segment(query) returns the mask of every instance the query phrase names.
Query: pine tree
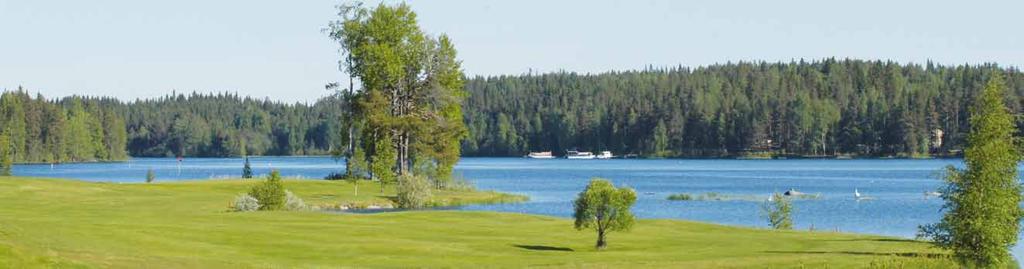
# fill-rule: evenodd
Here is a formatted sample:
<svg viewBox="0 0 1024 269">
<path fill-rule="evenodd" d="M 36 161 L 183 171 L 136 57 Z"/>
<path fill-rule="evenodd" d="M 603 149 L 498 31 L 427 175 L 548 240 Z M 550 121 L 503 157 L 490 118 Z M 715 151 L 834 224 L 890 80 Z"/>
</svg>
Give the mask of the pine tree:
<svg viewBox="0 0 1024 269">
<path fill-rule="evenodd" d="M 249 179 L 253 177 L 253 173 L 250 162 L 249 157 L 245 157 L 244 164 L 242 172 L 242 178 L 247 179 Z"/>
</svg>

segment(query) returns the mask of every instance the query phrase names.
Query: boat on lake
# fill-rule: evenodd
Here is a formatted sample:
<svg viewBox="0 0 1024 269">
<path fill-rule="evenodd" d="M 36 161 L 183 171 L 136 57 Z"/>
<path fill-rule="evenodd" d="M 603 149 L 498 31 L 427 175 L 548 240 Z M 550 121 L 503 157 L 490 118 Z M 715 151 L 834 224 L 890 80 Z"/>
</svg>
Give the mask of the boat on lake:
<svg viewBox="0 0 1024 269">
<path fill-rule="evenodd" d="M 531 152 L 526 156 L 524 157 L 535 159 L 551 159 L 555 158 L 551 151 L 545 151 L 543 152 Z"/>
<path fill-rule="evenodd" d="M 596 159 L 610 159 L 614 157 L 610 151 L 602 151 L 600 154 L 596 155 Z"/>
<path fill-rule="evenodd" d="M 594 159 L 597 157 L 591 152 L 585 152 L 577 151 L 569 150 L 571 151 L 567 151 L 566 158 L 569 159 Z"/>
</svg>

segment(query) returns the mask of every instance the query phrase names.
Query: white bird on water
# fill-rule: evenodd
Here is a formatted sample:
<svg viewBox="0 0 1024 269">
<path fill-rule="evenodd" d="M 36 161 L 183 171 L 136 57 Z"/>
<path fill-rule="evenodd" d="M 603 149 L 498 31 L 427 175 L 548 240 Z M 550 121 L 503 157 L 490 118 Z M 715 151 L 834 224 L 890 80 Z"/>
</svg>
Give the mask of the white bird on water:
<svg viewBox="0 0 1024 269">
<path fill-rule="evenodd" d="M 858 190 L 858 189 L 855 188 L 855 190 L 854 195 L 855 199 L 861 199 L 861 195 Z"/>
</svg>

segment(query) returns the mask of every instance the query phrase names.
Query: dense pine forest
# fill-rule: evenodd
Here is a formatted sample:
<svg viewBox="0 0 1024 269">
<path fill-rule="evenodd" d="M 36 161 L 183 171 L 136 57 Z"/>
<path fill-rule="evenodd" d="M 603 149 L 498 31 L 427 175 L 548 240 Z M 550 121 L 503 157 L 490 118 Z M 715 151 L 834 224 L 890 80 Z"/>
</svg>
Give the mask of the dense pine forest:
<svg viewBox="0 0 1024 269">
<path fill-rule="evenodd" d="M 529 151 L 610 150 L 617 154 L 635 154 L 654 157 L 789 156 L 827 155 L 896 156 L 956 155 L 962 147 L 968 124 L 968 105 L 993 72 L 1006 72 L 1011 110 L 1021 112 L 1024 78 L 1019 70 L 986 65 L 974 66 L 901 65 L 893 62 L 827 59 L 813 62 L 769 63 L 732 63 L 695 68 L 683 67 L 585 75 L 572 73 L 487 77 L 468 80 L 466 86 L 470 94 L 464 114 L 471 137 L 463 142 L 464 154 L 472 156 L 520 156 Z"/>
<path fill-rule="evenodd" d="M 903 65 L 891 62 L 829 59 L 812 62 L 770 63 L 732 63 L 694 68 L 681 67 L 595 74 L 558 73 L 468 78 L 464 86 L 469 95 L 462 112 L 470 135 L 462 142 L 463 156 L 521 156 L 530 151 L 609 150 L 618 155 L 631 154 L 650 157 L 806 156 L 838 155 L 915 157 L 957 155 L 963 144 L 969 112 L 967 107 L 993 72 L 1005 73 L 1009 91 L 1008 104 L 1014 112 L 1021 113 L 1024 100 L 1024 77 L 1019 70 L 988 65 L 973 66 Z M 9 139 L 15 162 L 55 162 L 120 160 L 132 156 L 169 156 L 312 155 L 333 154 L 346 147 L 345 102 L 335 95 L 310 103 L 289 104 L 228 94 L 173 94 L 156 99 L 125 102 L 110 98 L 70 97 L 51 100 L 19 90 L 6 92 L 0 99 L 0 135 Z"/>
<path fill-rule="evenodd" d="M 111 98 L 92 98 L 70 97 L 57 100 L 48 100 L 41 95 L 33 97 L 20 89 L 16 91 L 5 92 L 0 98 L 0 153 L 14 162 L 25 163 L 45 163 L 124 160 L 129 158 L 125 147 L 127 136 L 121 103 Z"/>
<path fill-rule="evenodd" d="M 328 155 L 342 140 L 343 103 L 336 97 L 323 98 L 312 104 L 288 104 L 239 96 L 235 94 L 173 94 L 166 97 L 150 100 L 141 100 L 122 105 L 126 113 L 128 136 L 127 149 L 132 156 L 191 156 L 218 157 L 252 155 Z"/>
</svg>

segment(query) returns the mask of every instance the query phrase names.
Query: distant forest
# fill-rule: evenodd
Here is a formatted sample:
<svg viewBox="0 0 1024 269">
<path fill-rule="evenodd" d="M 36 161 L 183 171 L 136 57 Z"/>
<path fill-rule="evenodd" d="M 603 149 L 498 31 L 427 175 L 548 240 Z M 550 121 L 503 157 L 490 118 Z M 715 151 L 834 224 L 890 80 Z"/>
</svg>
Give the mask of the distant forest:
<svg viewBox="0 0 1024 269">
<path fill-rule="evenodd" d="M 123 160 L 129 158 L 125 147 L 127 135 L 122 113 L 119 109 L 117 100 L 110 98 L 97 98 L 87 99 L 72 97 L 54 101 L 48 100 L 41 96 L 33 97 L 20 90 L 12 92 L 5 92 L 0 98 L 0 146 L 5 147 L 2 151 L 11 155 L 11 161 L 21 163 L 45 163 Z"/>
<path fill-rule="evenodd" d="M 892 62 L 828 59 L 814 62 L 768 63 L 731 63 L 695 68 L 682 67 L 586 75 L 563 73 L 475 78 L 466 83 L 470 95 L 466 105 L 465 116 L 471 135 L 464 143 L 464 154 L 472 156 L 518 156 L 530 151 L 609 150 L 615 153 L 655 157 L 786 156 L 834 155 L 920 157 L 930 155 L 956 155 L 963 145 L 968 125 L 968 105 L 994 72 L 1004 72 L 1009 90 L 1008 103 L 1014 113 L 1020 113 L 1024 94 L 1024 77 L 1019 70 L 988 65 L 974 66 L 902 65 Z"/>
<path fill-rule="evenodd" d="M 1008 105 L 1019 115 L 1024 104 L 1024 76 L 1019 70 L 988 65 L 970 66 L 902 65 L 891 62 L 829 59 L 815 62 L 765 63 L 730 63 L 697 68 L 675 67 L 595 74 L 557 73 L 467 78 L 465 87 L 469 94 L 463 112 L 470 135 L 462 142 L 464 156 L 521 156 L 531 151 L 610 150 L 617 155 L 632 154 L 648 157 L 815 156 L 834 155 L 915 157 L 957 155 L 967 130 L 968 105 L 994 72 L 1004 73 L 1009 88 Z M 111 98 L 72 97 L 50 100 L 40 96 L 32 97 L 22 90 L 5 92 L 0 99 L 0 136 L 8 137 L 17 162 L 56 162 L 121 160 L 131 156 L 166 156 L 327 155 L 345 147 L 345 101 L 334 95 L 309 104 L 291 104 L 227 94 L 172 94 L 162 98 L 124 102 Z"/>
</svg>

